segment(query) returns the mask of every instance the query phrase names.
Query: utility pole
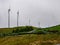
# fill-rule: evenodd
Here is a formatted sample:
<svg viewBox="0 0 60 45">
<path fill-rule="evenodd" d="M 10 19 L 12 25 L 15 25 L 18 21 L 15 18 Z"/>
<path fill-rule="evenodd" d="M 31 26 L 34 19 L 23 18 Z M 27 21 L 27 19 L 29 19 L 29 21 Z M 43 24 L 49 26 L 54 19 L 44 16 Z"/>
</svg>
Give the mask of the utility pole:
<svg viewBox="0 0 60 45">
<path fill-rule="evenodd" d="M 9 7 L 8 12 L 8 28 L 10 28 L 10 13 L 11 9 Z"/>
<path fill-rule="evenodd" d="M 17 28 L 19 25 L 19 11 L 17 11 Z"/>
</svg>

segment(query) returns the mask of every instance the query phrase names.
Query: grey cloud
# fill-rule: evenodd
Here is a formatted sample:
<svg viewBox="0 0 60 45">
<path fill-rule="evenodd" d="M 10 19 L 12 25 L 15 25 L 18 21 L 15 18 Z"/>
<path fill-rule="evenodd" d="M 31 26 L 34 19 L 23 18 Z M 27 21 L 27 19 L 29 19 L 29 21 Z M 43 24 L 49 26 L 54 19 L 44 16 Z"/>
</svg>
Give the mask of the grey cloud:
<svg viewBox="0 0 60 45">
<path fill-rule="evenodd" d="M 17 17 L 16 16 L 18 15 L 16 14 L 19 9 L 20 14 L 19 19 L 19 25 L 27 25 L 30 23 L 28 22 L 30 17 L 31 22 L 31 25 L 38 26 L 38 22 L 42 23 L 41 24 L 41 27 L 46 27 L 55 25 L 60 24 L 60 19 L 59 21 L 60 17 L 59 18 L 60 14 L 60 0 L 0 0 L 0 18 L 1 16 L 0 21 L 1 19 L 0 23 L 0 27 L 7 27 L 7 22 L 8 24 L 7 19 L 8 21 L 7 17 L 8 15 L 7 11 L 9 7 L 10 4 L 11 12 L 11 16 L 10 14 L 11 18 L 11 27 L 14 26 L 16 26 L 16 19 Z"/>
</svg>

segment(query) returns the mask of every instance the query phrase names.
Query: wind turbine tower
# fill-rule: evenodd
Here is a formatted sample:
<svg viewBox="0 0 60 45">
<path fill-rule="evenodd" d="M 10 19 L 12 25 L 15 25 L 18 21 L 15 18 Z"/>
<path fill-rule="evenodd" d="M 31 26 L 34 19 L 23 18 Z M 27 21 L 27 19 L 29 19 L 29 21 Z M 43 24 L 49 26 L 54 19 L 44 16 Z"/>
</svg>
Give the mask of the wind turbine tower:
<svg viewBox="0 0 60 45">
<path fill-rule="evenodd" d="M 40 26 L 40 22 L 38 22 L 38 27 L 41 28 Z"/>
<path fill-rule="evenodd" d="M 8 28 L 10 28 L 10 13 L 11 9 L 9 7 L 8 12 Z"/>
<path fill-rule="evenodd" d="M 29 26 L 31 26 L 30 22 L 31 22 L 29 18 Z"/>
<path fill-rule="evenodd" d="M 19 11 L 17 11 L 17 28 L 19 25 Z"/>
</svg>

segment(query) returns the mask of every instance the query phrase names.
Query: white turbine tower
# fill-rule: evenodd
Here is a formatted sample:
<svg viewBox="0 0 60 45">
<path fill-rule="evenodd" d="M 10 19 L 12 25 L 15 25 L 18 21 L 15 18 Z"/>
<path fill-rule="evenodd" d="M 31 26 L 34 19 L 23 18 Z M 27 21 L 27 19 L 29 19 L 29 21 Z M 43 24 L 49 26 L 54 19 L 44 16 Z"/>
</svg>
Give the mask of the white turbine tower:
<svg viewBox="0 0 60 45">
<path fill-rule="evenodd" d="M 17 28 L 19 25 L 19 11 L 17 11 Z"/>
<path fill-rule="evenodd" d="M 8 12 L 8 28 L 10 28 L 10 13 L 11 9 L 9 7 Z"/>
<path fill-rule="evenodd" d="M 30 25 L 30 18 L 29 20 L 29 27 Z"/>
<path fill-rule="evenodd" d="M 40 26 L 40 22 L 38 22 L 38 27 L 41 28 Z"/>
</svg>

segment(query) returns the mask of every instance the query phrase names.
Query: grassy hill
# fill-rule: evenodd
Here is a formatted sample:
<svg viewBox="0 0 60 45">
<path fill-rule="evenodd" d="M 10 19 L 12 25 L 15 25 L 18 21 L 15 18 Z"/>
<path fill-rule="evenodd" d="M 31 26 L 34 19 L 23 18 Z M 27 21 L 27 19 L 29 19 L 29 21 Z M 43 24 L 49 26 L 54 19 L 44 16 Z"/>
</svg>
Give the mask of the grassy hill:
<svg viewBox="0 0 60 45">
<path fill-rule="evenodd" d="M 55 45 L 59 43 L 60 43 L 60 35 L 54 34 L 47 34 L 43 35 L 31 34 L 27 34 L 25 35 L 13 36 L 8 36 L 1 38 L 0 36 L 0 45 Z"/>
<path fill-rule="evenodd" d="M 0 34 L 6 34 L 19 33 L 19 34 L 22 33 L 41 33 L 39 34 L 43 33 L 46 34 L 44 33 L 51 32 L 56 33 L 56 32 L 60 33 L 60 25 L 55 25 L 57 26 L 54 26 L 46 28 L 40 28 L 32 26 L 23 26 L 10 28 L 0 28 Z"/>
<path fill-rule="evenodd" d="M 58 29 L 58 32 L 60 33 L 60 25 L 57 25 L 55 26 L 50 27 L 46 28 L 39 28 L 31 26 L 24 26 L 11 28 L 0 28 L 0 37 L 1 35 L 0 40 L 0 45 L 57 45 L 55 44 L 60 43 L 60 34 L 57 33 L 56 33 Z M 31 33 L 29 32 L 36 33 L 36 34 L 27 34 L 21 35 L 20 32 L 27 32 Z M 48 33 L 46 32 L 51 32 L 49 33 Z M 52 32 L 54 33 L 50 33 Z M 38 33 L 39 34 L 37 34 L 37 33 Z M 15 35 L 14 36 L 14 34 L 15 34 Z"/>
<path fill-rule="evenodd" d="M 55 25 L 57 26 L 54 26 L 50 27 L 44 29 L 48 30 L 60 30 L 60 25 Z"/>
</svg>

